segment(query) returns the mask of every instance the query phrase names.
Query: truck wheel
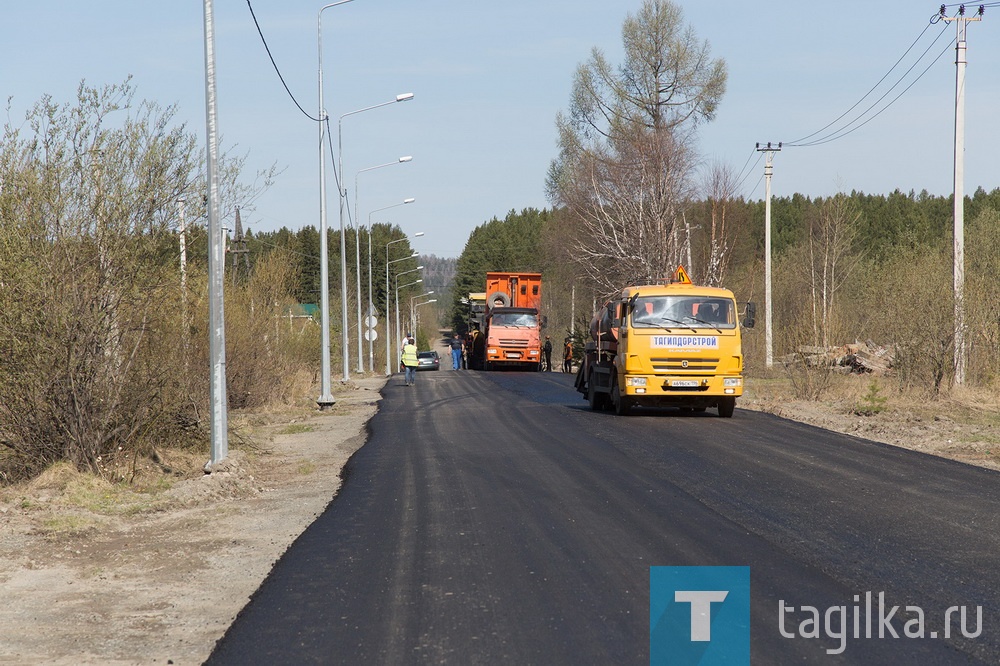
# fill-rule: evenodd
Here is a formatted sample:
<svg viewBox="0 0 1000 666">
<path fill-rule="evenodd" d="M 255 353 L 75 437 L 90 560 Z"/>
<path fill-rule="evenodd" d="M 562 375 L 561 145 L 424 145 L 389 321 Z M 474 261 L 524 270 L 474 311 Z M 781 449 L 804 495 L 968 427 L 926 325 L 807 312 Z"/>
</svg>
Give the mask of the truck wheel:
<svg viewBox="0 0 1000 666">
<path fill-rule="evenodd" d="M 605 395 L 597 392 L 595 386 L 593 375 L 592 373 L 588 380 L 588 401 L 592 410 L 599 411 L 604 408 L 605 400 Z"/>
<path fill-rule="evenodd" d="M 612 389 L 612 401 L 616 415 L 623 416 L 627 416 L 630 412 L 632 404 L 630 399 L 620 393 L 618 385 L 616 381 Z"/>
<path fill-rule="evenodd" d="M 736 401 L 735 397 L 722 397 L 718 403 L 718 412 L 720 417 L 729 418 L 733 416 Z"/>
</svg>

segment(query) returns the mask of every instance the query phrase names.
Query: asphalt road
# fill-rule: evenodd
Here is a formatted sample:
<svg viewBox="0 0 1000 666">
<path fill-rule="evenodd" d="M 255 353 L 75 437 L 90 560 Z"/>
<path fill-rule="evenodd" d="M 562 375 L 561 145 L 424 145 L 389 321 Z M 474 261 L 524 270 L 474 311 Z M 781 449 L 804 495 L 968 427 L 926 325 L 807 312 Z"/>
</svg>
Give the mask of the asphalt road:
<svg viewBox="0 0 1000 666">
<path fill-rule="evenodd" d="M 398 375 L 387 384 L 380 410 L 370 424 L 370 439 L 349 462 L 341 494 L 286 552 L 212 653 L 209 664 L 649 664 L 650 566 L 750 566 L 751 576 L 751 650 L 754 664 L 818 663 L 899 664 L 1000 663 L 1000 474 L 739 409 L 732 419 L 670 411 L 624 417 L 591 412 L 562 373 L 493 373 L 444 371 L 419 373 L 416 386 L 406 387 Z M 847 618 L 861 614 L 859 638 L 837 639 L 837 626 L 801 624 L 809 616 L 788 612 L 779 627 L 779 600 L 797 609 L 847 607 Z M 893 619 L 900 638 L 865 638 L 864 598 L 867 592 L 901 608 Z M 904 638 L 905 606 L 918 606 L 935 638 Z M 942 638 L 945 608 L 967 605 L 970 638 L 962 637 L 956 613 L 948 641 Z M 982 607 L 982 625 L 976 625 L 976 606 Z"/>
</svg>

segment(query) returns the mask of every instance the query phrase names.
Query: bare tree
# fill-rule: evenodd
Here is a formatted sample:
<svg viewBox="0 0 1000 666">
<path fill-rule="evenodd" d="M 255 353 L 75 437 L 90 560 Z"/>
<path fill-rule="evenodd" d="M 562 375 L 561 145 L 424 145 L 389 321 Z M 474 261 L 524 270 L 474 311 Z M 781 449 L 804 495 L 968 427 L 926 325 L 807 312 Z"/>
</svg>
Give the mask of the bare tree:
<svg viewBox="0 0 1000 666">
<path fill-rule="evenodd" d="M 707 255 L 703 283 L 712 286 L 721 286 L 724 282 L 731 258 L 730 253 L 739 229 L 737 225 L 731 223 L 729 216 L 729 206 L 735 199 L 738 188 L 737 178 L 731 169 L 721 163 L 717 162 L 711 166 L 707 181 L 708 199 L 710 218 L 707 236 Z"/>
<path fill-rule="evenodd" d="M 829 345 L 833 320 L 835 296 L 851 275 L 860 262 L 861 254 L 856 250 L 857 224 L 861 215 L 853 206 L 850 198 L 841 192 L 824 201 L 817 218 L 812 219 L 808 243 L 810 264 L 809 269 L 809 281 L 811 297 L 814 344 Z"/>
<path fill-rule="evenodd" d="M 603 291 L 611 291 L 625 282 L 653 280 L 665 276 L 682 255 L 683 243 L 678 241 L 673 230 L 692 191 L 692 175 L 695 164 L 691 138 L 698 123 L 711 120 L 725 88 L 726 74 L 724 61 L 710 61 L 708 44 L 697 40 L 692 29 L 684 26 L 681 9 L 669 0 L 646 0 L 636 15 L 628 15 L 622 29 L 625 61 L 615 69 L 598 49 L 576 72 L 568 115 L 558 114 L 560 154 L 551 166 L 547 185 L 550 200 L 577 223 L 571 246 L 575 259 Z"/>
</svg>

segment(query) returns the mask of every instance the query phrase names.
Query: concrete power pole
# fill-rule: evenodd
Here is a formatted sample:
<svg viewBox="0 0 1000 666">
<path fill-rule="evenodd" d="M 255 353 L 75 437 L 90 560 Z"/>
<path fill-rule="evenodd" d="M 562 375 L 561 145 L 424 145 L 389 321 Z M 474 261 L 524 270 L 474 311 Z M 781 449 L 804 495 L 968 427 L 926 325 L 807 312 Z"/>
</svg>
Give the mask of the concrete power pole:
<svg viewBox="0 0 1000 666">
<path fill-rule="evenodd" d="M 954 253 L 954 361 L 955 383 L 959 385 L 965 383 L 966 367 L 966 353 L 964 311 L 964 156 L 965 108 L 966 34 L 968 21 L 981 21 L 984 8 L 981 4 L 975 16 L 965 17 L 965 5 L 960 6 L 958 15 L 950 18 L 945 16 L 946 6 L 941 4 L 940 12 L 942 19 L 947 22 L 954 21 L 956 25 L 956 82 L 955 105 L 954 158 L 954 229 L 953 233 Z"/>
<path fill-rule="evenodd" d="M 769 141 L 764 148 L 758 142 L 755 150 L 766 153 L 765 170 L 765 299 L 766 303 L 765 314 L 765 365 L 769 370 L 773 365 L 773 334 L 772 311 L 772 279 L 771 256 L 771 179 L 773 168 L 773 154 L 781 150 L 781 142 L 775 149 Z"/>
</svg>

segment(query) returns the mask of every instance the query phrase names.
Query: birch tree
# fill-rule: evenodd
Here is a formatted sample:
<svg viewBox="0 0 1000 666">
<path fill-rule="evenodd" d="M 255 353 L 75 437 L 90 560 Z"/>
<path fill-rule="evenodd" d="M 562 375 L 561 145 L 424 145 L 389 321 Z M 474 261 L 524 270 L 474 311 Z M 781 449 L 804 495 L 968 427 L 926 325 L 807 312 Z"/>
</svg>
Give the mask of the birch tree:
<svg viewBox="0 0 1000 666">
<path fill-rule="evenodd" d="M 706 242 L 707 248 L 703 283 L 712 286 L 722 286 L 724 282 L 731 258 L 730 252 L 739 229 L 731 218 L 730 204 L 734 202 L 738 186 L 737 178 L 731 169 L 720 163 L 714 163 L 710 171 L 707 182 L 709 217 Z"/>
<path fill-rule="evenodd" d="M 846 195 L 840 193 L 829 198 L 822 204 L 818 216 L 813 219 L 808 240 L 810 264 L 809 269 L 813 327 L 815 344 L 829 347 L 831 330 L 833 326 L 835 296 L 845 283 L 859 263 L 860 257 L 855 248 L 860 214 Z"/>
</svg>

